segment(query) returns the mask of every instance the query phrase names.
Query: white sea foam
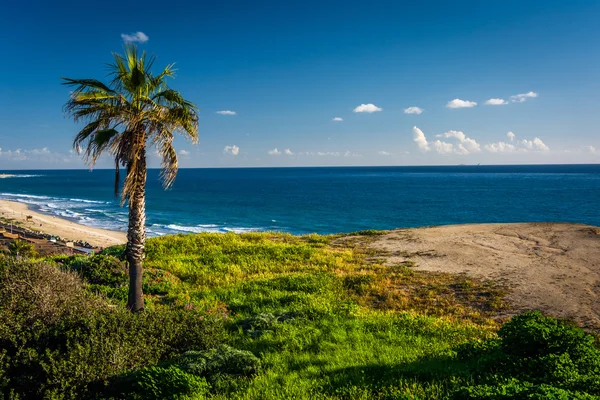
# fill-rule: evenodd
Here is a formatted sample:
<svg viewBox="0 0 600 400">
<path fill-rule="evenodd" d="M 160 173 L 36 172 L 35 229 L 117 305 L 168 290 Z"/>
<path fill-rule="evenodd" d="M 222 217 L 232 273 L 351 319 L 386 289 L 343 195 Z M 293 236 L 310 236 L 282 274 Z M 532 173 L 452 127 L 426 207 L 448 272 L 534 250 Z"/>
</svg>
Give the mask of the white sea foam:
<svg viewBox="0 0 600 400">
<path fill-rule="evenodd" d="M 89 200 L 87 199 L 71 198 L 70 201 L 87 203 L 96 204 L 106 204 L 106 202 L 101 201 Z"/>
<path fill-rule="evenodd" d="M 0 193 L 0 196 L 4 196 L 22 198 L 41 199 L 50 199 L 50 197 L 46 196 L 41 196 L 24 194 L 4 193 Z"/>
<path fill-rule="evenodd" d="M 128 223 L 128 213 L 126 208 L 118 208 L 116 203 L 108 201 L 101 201 L 76 198 L 65 198 L 15 193 L 0 193 L 0 199 L 16 201 L 32 205 L 44 213 L 72 220 L 81 224 L 97 228 L 121 231 L 126 231 Z M 218 233 L 234 232 L 239 233 L 259 231 L 267 229 L 229 226 L 225 224 L 216 224 L 212 223 L 189 225 L 172 223 L 168 224 L 155 224 L 147 226 L 147 233 L 149 237 L 180 233 L 201 233 L 205 232 Z M 148 216 L 149 223 L 153 220 L 151 212 Z"/>
<path fill-rule="evenodd" d="M 0 174 L 0 179 L 20 178 L 26 178 L 39 177 L 44 175 L 26 174 Z"/>
</svg>

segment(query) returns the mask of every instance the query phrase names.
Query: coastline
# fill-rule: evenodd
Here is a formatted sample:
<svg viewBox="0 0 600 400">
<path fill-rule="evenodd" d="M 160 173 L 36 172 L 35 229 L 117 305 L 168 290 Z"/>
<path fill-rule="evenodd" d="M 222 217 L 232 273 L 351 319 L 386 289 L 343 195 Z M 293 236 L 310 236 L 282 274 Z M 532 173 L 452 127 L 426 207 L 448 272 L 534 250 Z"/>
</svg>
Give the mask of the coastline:
<svg viewBox="0 0 600 400">
<path fill-rule="evenodd" d="M 33 210 L 26 204 L 12 201 L 0 200 L 0 217 L 19 223 L 22 227 L 54 236 L 57 236 L 75 241 L 84 241 L 89 243 L 94 246 L 102 248 L 125 243 L 126 241 L 126 233 L 118 231 L 90 227 L 62 218 L 41 213 Z M 27 216 L 32 216 L 28 221 Z"/>
</svg>

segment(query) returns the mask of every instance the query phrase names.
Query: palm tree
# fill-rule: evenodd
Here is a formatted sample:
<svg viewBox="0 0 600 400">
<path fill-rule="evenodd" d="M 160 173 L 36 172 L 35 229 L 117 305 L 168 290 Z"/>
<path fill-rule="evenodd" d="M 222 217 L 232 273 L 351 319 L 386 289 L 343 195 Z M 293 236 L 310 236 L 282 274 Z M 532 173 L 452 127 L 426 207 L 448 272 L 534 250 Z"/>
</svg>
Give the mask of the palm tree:
<svg viewBox="0 0 600 400">
<path fill-rule="evenodd" d="M 182 133 L 196 143 L 198 136 L 198 109 L 194 104 L 184 99 L 180 93 L 169 88 L 166 83 L 166 78 L 174 76 L 173 65 L 168 65 L 159 75 L 154 75 L 151 70 L 155 57 L 147 57 L 145 52 L 139 54 L 136 45 L 125 45 L 124 55 L 113 54 L 114 64 L 109 64 L 111 80 L 107 85 L 96 79 L 77 79 L 63 78 L 64 84 L 73 88 L 69 101 L 65 105 L 65 112 L 77 122 L 82 120 L 86 124 L 75 137 L 73 145 L 79 153 L 83 149 L 86 160 L 92 167 L 102 154 L 109 153 L 115 160 L 115 197 L 119 192 L 119 177 L 120 167 L 125 167 L 126 175 L 121 192 L 121 206 L 128 202 L 129 212 L 126 253 L 129 269 L 130 282 L 127 307 L 132 311 L 144 310 L 142 286 L 142 267 L 145 251 L 145 189 L 147 174 L 146 156 L 147 146 L 154 146 L 162 159 L 161 179 L 165 188 L 169 187 L 175 179 L 178 168 L 177 154 L 173 146 L 174 133 Z"/>
<path fill-rule="evenodd" d="M 25 257 L 32 257 L 36 254 L 34 245 L 18 239 L 11 242 L 8 247 L 10 254 L 14 256 L 18 259 Z"/>
</svg>

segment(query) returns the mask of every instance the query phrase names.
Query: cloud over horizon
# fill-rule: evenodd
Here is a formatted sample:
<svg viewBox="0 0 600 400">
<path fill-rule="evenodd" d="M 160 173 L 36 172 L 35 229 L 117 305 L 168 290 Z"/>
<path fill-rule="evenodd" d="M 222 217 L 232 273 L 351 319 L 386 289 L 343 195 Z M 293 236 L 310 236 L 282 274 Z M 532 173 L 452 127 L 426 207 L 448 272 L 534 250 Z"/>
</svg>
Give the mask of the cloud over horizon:
<svg viewBox="0 0 600 400">
<path fill-rule="evenodd" d="M 236 156 L 239 154 L 239 147 L 235 145 L 230 145 L 232 146 L 227 145 L 229 146 L 225 146 L 223 152 L 224 154 L 228 154 Z"/>
<path fill-rule="evenodd" d="M 461 131 L 456 131 L 452 130 L 443 134 L 437 135 L 437 137 L 452 138 L 456 138 L 459 142 L 459 143 L 454 151 L 459 154 L 467 154 L 481 151 L 480 144 L 473 139 L 469 138 Z"/>
<path fill-rule="evenodd" d="M 427 140 L 422 130 L 415 126 L 414 126 L 412 130 L 413 134 L 413 140 L 417 145 L 421 151 L 426 152 L 430 150 L 430 148 Z"/>
<path fill-rule="evenodd" d="M 485 145 L 484 148 L 488 151 L 494 153 L 526 152 L 532 151 L 539 152 L 548 152 L 550 149 L 540 138 L 536 137 L 532 140 L 522 139 L 524 140 L 516 140 L 516 135 L 511 131 L 506 134 L 511 143 L 502 142 L 498 142 Z"/>
</svg>

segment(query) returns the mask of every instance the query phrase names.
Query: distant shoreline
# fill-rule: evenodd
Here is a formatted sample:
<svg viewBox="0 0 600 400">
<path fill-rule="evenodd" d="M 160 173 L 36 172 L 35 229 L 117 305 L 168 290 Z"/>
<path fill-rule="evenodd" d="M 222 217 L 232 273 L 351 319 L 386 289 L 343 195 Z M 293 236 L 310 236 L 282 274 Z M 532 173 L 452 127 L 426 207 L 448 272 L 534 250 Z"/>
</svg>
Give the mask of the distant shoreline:
<svg viewBox="0 0 600 400">
<path fill-rule="evenodd" d="M 84 241 L 89 243 L 94 246 L 105 247 L 121 244 L 126 242 L 126 234 L 123 232 L 90 227 L 62 218 L 45 214 L 31 209 L 27 204 L 13 201 L 0 200 L 0 217 L 12 221 L 19 223 L 19 225 L 30 230 L 37 231 L 50 235 L 72 240 L 73 241 Z"/>
<path fill-rule="evenodd" d="M 179 170 L 200 170 L 205 169 L 209 170 L 218 169 L 228 170 L 245 169 L 300 169 L 323 168 L 340 169 L 363 168 L 421 168 L 425 169 L 442 168 L 473 168 L 477 167 L 490 168 L 515 167 L 523 167 L 527 168 L 536 167 L 599 167 L 600 163 L 582 163 L 574 164 L 570 163 L 564 164 L 524 164 L 519 163 L 515 164 L 469 164 L 409 165 L 315 165 L 305 166 L 301 165 L 279 166 L 235 166 L 231 167 L 217 166 L 191 167 L 180 167 Z M 13 175 L 20 172 L 43 171 L 114 171 L 114 168 L 67 168 L 45 169 L 0 169 L 0 178 L 4 175 Z M 148 168 L 149 171 L 154 170 L 160 170 L 160 168 Z"/>
</svg>

